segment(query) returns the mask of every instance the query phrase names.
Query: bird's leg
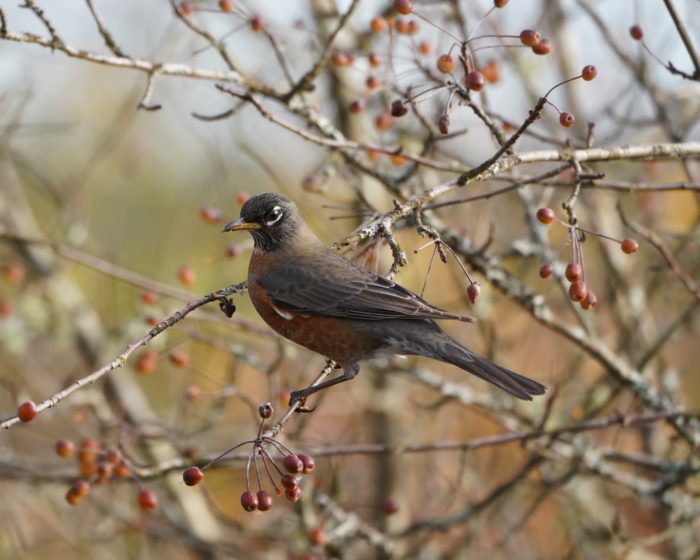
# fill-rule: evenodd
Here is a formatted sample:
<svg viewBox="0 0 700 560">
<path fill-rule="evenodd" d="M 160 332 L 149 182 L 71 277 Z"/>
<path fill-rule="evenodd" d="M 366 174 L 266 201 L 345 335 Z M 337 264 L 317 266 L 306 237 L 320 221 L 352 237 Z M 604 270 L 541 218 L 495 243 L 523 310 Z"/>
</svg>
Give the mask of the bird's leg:
<svg viewBox="0 0 700 560">
<path fill-rule="evenodd" d="M 297 409 L 298 412 L 310 412 L 315 409 L 305 407 L 305 401 L 310 395 L 327 388 L 352 379 L 358 374 L 360 368 L 358 364 L 352 364 L 347 366 L 343 366 L 343 374 L 319 384 L 295 391 L 291 393 L 289 401 L 289 406 L 291 406 L 299 400 L 300 405 Z"/>
</svg>

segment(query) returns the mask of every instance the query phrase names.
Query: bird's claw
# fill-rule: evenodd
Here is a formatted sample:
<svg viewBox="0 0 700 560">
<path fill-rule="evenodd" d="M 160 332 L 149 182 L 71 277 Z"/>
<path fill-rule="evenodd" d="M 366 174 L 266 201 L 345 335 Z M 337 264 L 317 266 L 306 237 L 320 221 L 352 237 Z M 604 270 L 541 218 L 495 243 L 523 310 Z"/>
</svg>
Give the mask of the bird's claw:
<svg viewBox="0 0 700 560">
<path fill-rule="evenodd" d="M 232 300 L 224 296 L 219 298 L 219 305 L 220 309 L 228 318 L 232 317 L 236 310 L 236 306 Z"/>
<path fill-rule="evenodd" d="M 306 400 L 307 396 L 303 394 L 303 391 L 295 391 L 291 393 L 289 401 L 289 406 L 291 407 L 298 403 L 298 405 L 295 409 L 295 412 L 300 413 L 310 413 L 314 411 L 317 407 L 306 407 Z"/>
</svg>

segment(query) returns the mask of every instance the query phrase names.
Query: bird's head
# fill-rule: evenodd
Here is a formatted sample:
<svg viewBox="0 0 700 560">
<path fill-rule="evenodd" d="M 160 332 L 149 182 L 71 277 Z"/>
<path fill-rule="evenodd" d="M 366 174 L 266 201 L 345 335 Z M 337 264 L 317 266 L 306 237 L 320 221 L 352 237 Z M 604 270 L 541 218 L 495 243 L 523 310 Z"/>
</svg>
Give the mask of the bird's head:
<svg viewBox="0 0 700 560">
<path fill-rule="evenodd" d="M 282 194 L 274 193 L 265 193 L 251 197 L 242 207 L 239 218 L 229 223 L 223 228 L 223 232 L 234 231 L 249 231 L 253 237 L 255 247 L 265 252 L 275 251 L 283 248 L 295 238 L 300 229 L 304 229 L 302 218 L 296 205 L 292 200 Z"/>
</svg>

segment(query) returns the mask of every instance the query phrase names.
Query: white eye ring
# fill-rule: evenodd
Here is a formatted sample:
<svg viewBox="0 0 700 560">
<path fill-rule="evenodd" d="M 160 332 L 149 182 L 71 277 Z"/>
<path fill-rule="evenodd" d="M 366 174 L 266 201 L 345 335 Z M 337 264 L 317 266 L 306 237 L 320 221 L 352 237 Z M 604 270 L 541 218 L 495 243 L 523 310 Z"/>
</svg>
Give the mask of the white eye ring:
<svg viewBox="0 0 700 560">
<path fill-rule="evenodd" d="M 283 214 L 281 207 L 276 206 L 268 213 L 267 217 L 271 219 L 266 220 L 266 226 L 270 226 L 276 223 L 282 218 Z"/>
</svg>

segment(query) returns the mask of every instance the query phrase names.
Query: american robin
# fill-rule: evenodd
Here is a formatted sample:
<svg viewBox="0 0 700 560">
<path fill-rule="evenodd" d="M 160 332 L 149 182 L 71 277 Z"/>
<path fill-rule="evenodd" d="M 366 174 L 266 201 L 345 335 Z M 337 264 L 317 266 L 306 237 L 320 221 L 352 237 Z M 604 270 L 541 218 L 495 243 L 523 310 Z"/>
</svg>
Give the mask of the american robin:
<svg viewBox="0 0 700 560">
<path fill-rule="evenodd" d="M 284 337 L 333 360 L 343 367 L 343 374 L 316 386 L 293 392 L 290 401 L 302 400 L 319 390 L 353 378 L 359 371 L 358 361 L 376 357 L 400 354 L 425 356 L 455 365 L 521 399 L 528 400 L 545 392 L 546 387 L 538 382 L 502 367 L 473 352 L 446 334 L 434 320 L 449 319 L 470 322 L 474 319 L 437 308 L 407 289 L 390 280 L 370 272 L 323 245 L 306 224 L 293 201 L 281 194 L 267 193 L 252 197 L 241 207 L 240 218 L 226 225 L 223 232 L 247 230 L 253 235 L 254 245 L 248 273 L 248 291 L 253 304 L 266 323 Z"/>
</svg>

